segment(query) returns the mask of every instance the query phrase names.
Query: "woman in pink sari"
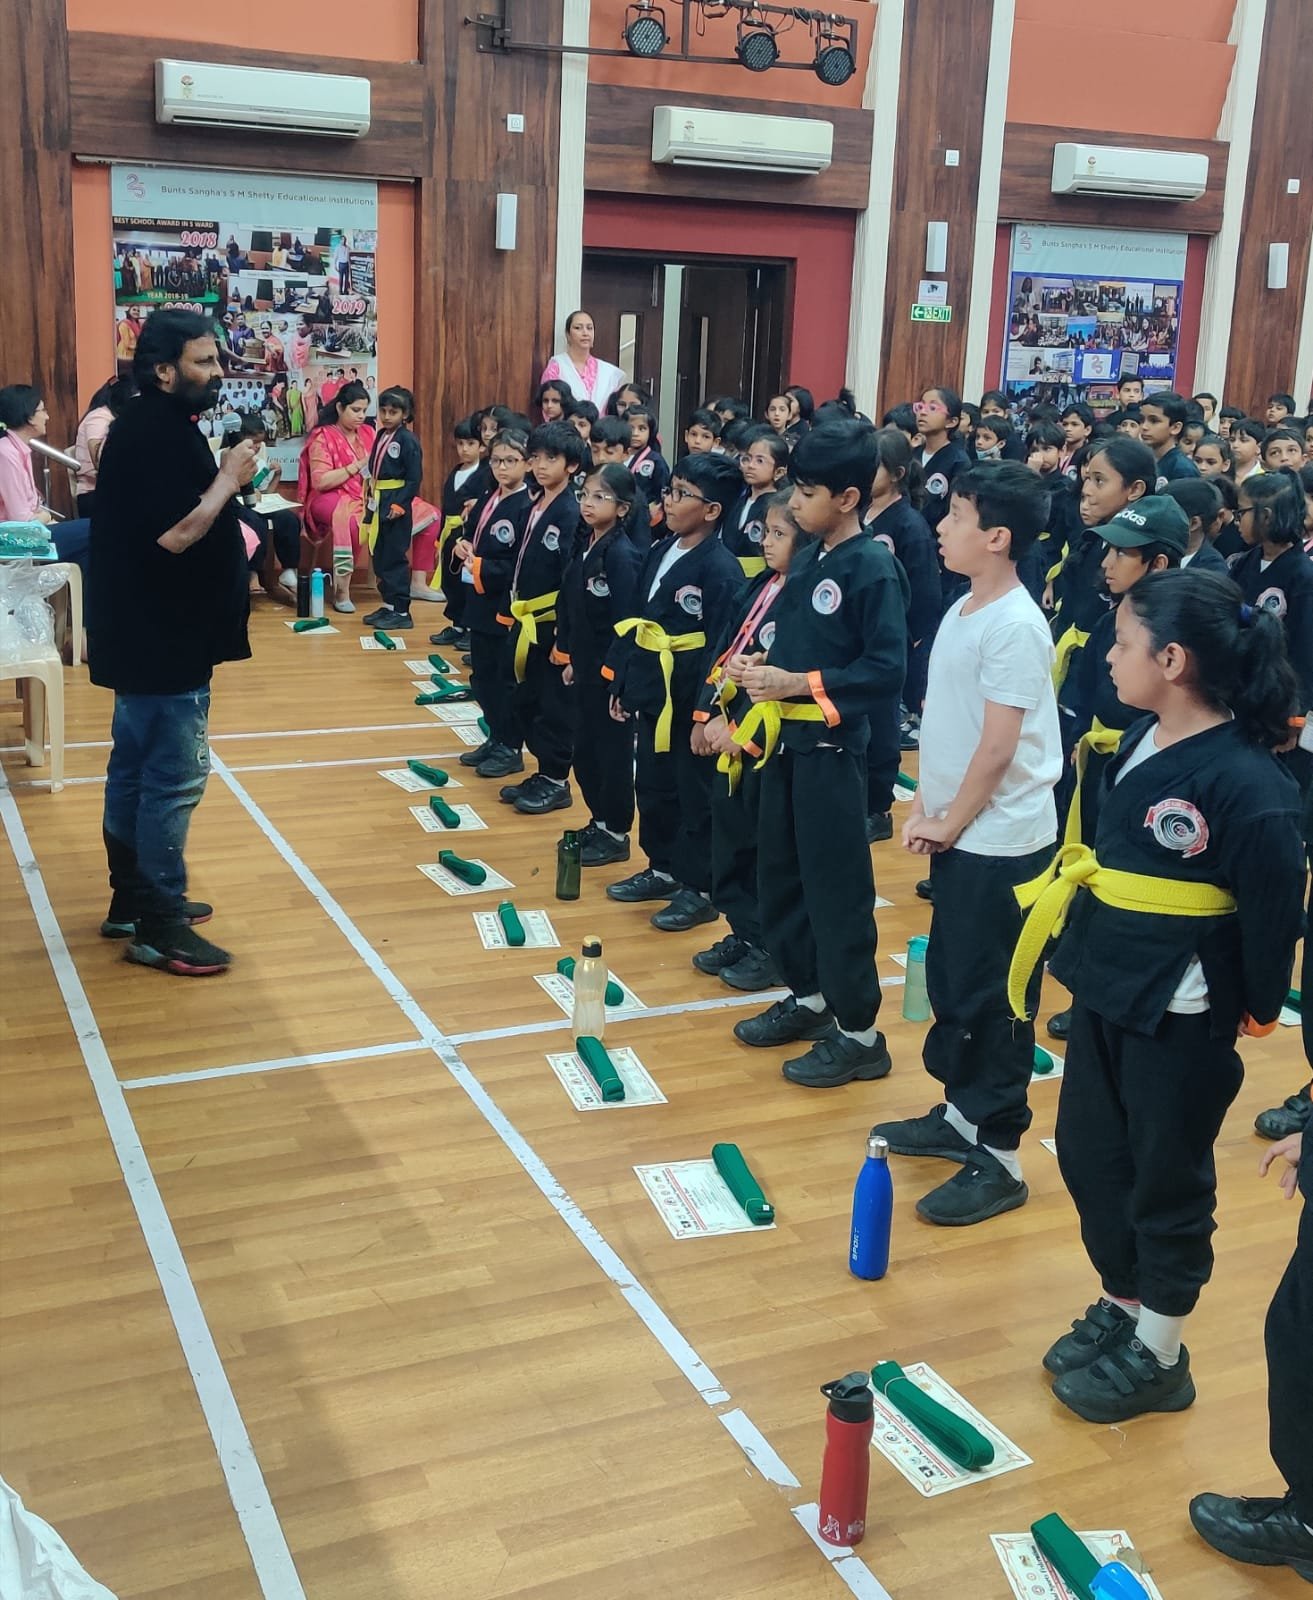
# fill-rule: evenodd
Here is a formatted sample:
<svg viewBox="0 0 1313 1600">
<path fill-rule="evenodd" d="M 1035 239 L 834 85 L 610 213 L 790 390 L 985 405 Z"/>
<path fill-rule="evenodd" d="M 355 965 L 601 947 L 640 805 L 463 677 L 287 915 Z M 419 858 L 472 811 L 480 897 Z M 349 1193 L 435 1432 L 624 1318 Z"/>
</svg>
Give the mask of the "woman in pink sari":
<svg viewBox="0 0 1313 1600">
<path fill-rule="evenodd" d="M 365 510 L 365 475 L 376 430 L 365 422 L 370 400 L 363 384 L 357 382 L 344 385 L 330 402 L 320 407 L 318 422 L 302 451 L 298 480 L 306 530 L 312 540 L 323 541 L 331 534 L 335 591 L 333 606 L 337 612 L 354 612 L 350 591 L 353 570 L 366 564 L 368 552 L 361 547 L 360 528 Z"/>
</svg>

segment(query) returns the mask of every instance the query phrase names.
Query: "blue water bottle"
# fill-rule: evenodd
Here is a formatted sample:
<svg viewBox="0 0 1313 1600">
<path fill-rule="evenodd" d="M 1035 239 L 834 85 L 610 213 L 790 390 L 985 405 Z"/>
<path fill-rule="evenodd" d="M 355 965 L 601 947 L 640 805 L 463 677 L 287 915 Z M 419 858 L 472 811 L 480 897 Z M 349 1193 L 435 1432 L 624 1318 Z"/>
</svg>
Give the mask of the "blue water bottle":
<svg viewBox="0 0 1313 1600">
<path fill-rule="evenodd" d="M 932 1012 L 928 995 L 926 976 L 926 957 L 929 941 L 927 936 L 914 936 L 909 941 L 906 962 L 906 975 L 903 997 L 902 1014 L 904 1019 L 913 1022 L 924 1022 L 930 1020 Z"/>
<path fill-rule="evenodd" d="M 873 1135 L 868 1139 L 866 1157 L 855 1184 L 851 1231 L 849 1264 L 852 1274 L 866 1280 L 880 1280 L 888 1269 L 893 1201 L 893 1191 L 888 1159 L 888 1143 L 882 1136 Z"/>
<path fill-rule="evenodd" d="M 315 618 L 323 617 L 324 613 L 325 590 L 324 575 L 323 570 L 315 568 L 310 575 L 310 617 Z"/>
</svg>

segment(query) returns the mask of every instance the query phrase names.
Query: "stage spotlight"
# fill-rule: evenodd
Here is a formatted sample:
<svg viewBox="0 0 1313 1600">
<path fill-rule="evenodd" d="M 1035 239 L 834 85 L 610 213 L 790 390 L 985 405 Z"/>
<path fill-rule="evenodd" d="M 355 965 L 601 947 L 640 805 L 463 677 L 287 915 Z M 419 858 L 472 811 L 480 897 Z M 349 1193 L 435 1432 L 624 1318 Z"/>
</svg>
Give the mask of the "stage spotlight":
<svg viewBox="0 0 1313 1600">
<path fill-rule="evenodd" d="M 814 70 L 821 82 L 829 86 L 839 86 L 847 82 L 855 73 L 856 64 L 850 44 L 837 42 L 833 34 L 823 32 L 818 34 Z"/>
<path fill-rule="evenodd" d="M 759 17 L 739 23 L 735 54 L 743 66 L 753 72 L 764 72 L 773 67 L 779 59 L 779 46 L 774 30 Z"/>
<path fill-rule="evenodd" d="M 652 0 L 636 0 L 626 10 L 626 24 L 623 35 L 627 47 L 633 55 L 643 58 L 658 57 L 670 41 L 666 29 L 664 12 L 653 5 Z"/>
</svg>

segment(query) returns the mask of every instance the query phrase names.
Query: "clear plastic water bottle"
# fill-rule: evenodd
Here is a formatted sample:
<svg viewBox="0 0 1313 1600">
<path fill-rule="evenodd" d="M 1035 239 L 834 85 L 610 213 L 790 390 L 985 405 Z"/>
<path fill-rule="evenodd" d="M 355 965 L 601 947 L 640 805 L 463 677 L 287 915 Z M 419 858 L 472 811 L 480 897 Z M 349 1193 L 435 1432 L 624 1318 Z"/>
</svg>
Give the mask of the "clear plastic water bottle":
<svg viewBox="0 0 1313 1600">
<path fill-rule="evenodd" d="M 322 569 L 316 569 L 311 573 L 310 596 L 310 617 L 315 618 L 323 617 L 324 613 L 325 594 L 324 575 Z"/>
<path fill-rule="evenodd" d="M 890 1248 L 893 1196 L 887 1141 L 882 1136 L 874 1135 L 867 1140 L 867 1153 L 855 1185 L 851 1227 L 849 1266 L 853 1275 L 872 1281 L 881 1279 L 887 1272 Z"/>
<path fill-rule="evenodd" d="M 605 994 L 608 976 L 600 939 L 590 936 L 584 940 L 580 957 L 573 974 L 572 1034 L 574 1038 L 590 1036 L 603 1041 L 605 1030 Z"/>
<path fill-rule="evenodd" d="M 906 978 L 903 995 L 902 1016 L 906 1021 L 923 1022 L 930 1020 L 932 1013 L 928 995 L 925 966 L 928 943 L 928 936 L 913 936 L 909 941 L 906 964 Z"/>
</svg>

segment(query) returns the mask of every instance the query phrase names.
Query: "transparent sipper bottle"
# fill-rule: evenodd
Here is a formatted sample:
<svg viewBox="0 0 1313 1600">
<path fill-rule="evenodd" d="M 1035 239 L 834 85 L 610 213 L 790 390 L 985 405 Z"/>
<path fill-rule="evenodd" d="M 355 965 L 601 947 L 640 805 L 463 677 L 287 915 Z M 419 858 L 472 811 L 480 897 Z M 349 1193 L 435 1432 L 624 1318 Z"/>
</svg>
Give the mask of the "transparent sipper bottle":
<svg viewBox="0 0 1313 1600">
<path fill-rule="evenodd" d="M 602 1041 L 605 1030 L 605 993 L 608 975 L 599 937 L 589 937 L 584 940 L 580 958 L 575 967 L 573 978 L 572 1034 L 577 1039 L 588 1035 Z"/>
</svg>

